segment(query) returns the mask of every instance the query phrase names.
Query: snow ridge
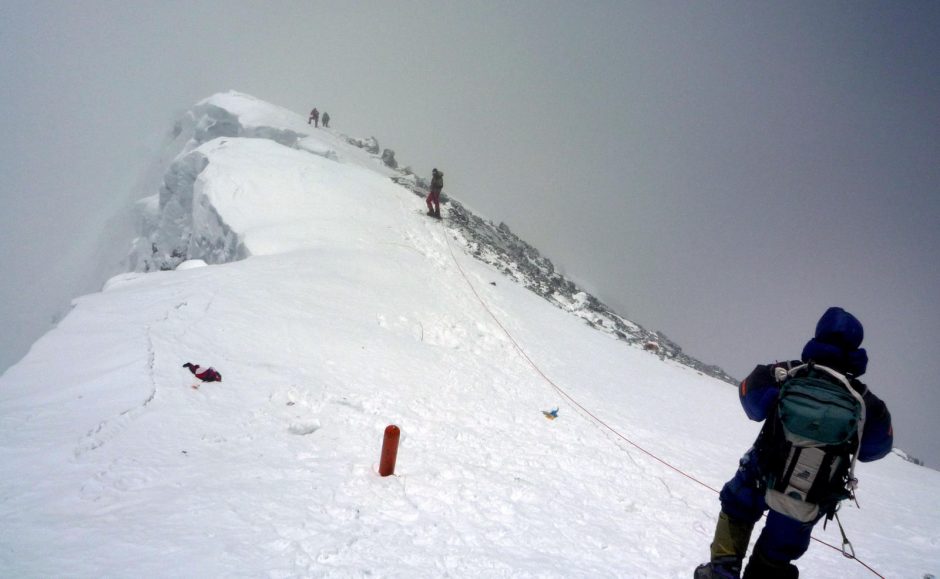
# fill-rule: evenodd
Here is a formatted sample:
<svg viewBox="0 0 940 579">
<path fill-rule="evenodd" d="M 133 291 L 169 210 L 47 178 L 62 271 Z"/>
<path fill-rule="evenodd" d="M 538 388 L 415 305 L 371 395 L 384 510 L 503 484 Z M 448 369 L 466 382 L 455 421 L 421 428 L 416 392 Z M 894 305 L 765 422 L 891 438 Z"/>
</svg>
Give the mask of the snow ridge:
<svg viewBox="0 0 940 579">
<path fill-rule="evenodd" d="M 247 95 L 232 92 L 211 97 L 198 104 L 175 125 L 174 136 L 185 139 L 183 151 L 167 171 L 157 204 L 142 204 L 142 236 L 136 240 L 128 261 L 131 271 L 169 270 L 190 259 L 201 259 L 212 265 L 243 259 L 249 255 L 239 235 L 228 226 L 197 186 L 197 179 L 210 162 L 200 148 L 216 139 L 235 138 L 268 139 L 286 147 L 306 151 L 334 161 L 340 160 L 336 149 L 298 129 L 296 115 Z M 644 346 L 662 359 L 669 359 L 734 385 L 738 381 L 718 366 L 706 364 L 684 353 L 681 347 L 660 332 L 649 330 L 627 319 L 556 271 L 554 265 L 535 248 L 514 234 L 504 222 L 497 225 L 476 215 L 464 205 L 444 194 L 440 201 L 450 207 L 448 226 L 459 232 L 474 257 L 493 266 L 511 279 L 539 295 L 554 305 L 582 319 L 592 327 L 633 345 Z M 374 137 L 363 139 L 340 135 L 340 141 L 366 151 L 372 159 L 379 160 L 391 180 L 423 197 L 427 194 L 428 182 L 407 167 L 398 168 L 397 163 L 390 163 L 388 148 L 379 156 L 380 146 Z M 291 128 L 270 125 L 272 119 L 291 124 Z M 251 115 L 260 108 L 265 115 Z"/>
</svg>

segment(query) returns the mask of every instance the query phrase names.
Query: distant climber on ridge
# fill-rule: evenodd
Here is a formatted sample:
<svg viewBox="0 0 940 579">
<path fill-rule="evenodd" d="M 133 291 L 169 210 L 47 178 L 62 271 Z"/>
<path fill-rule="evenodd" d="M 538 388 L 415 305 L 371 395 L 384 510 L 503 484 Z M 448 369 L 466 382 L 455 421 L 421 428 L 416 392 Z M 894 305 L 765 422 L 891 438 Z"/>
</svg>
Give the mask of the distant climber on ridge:
<svg viewBox="0 0 940 579">
<path fill-rule="evenodd" d="M 752 447 L 741 458 L 735 475 L 720 491 L 721 509 L 711 547 L 711 560 L 695 569 L 694 579 L 739 579 L 754 525 L 769 508 L 768 517 L 742 575 L 746 579 L 798 579 L 799 569 L 791 563 L 808 550 L 814 525 L 824 517 L 833 518 L 841 500 L 854 497 L 854 468 L 856 459 L 865 462 L 880 459 L 890 452 L 893 441 L 891 417 L 885 403 L 873 394 L 857 377 L 866 373 L 868 356 L 861 346 L 864 327 L 853 315 L 838 307 L 830 307 L 818 321 L 814 337 L 804 346 L 800 360 L 758 366 L 739 386 L 739 399 L 749 419 L 765 423 Z"/>
<path fill-rule="evenodd" d="M 308 119 L 308 126 L 312 122 L 314 123 L 315 127 L 319 127 L 319 112 L 317 108 L 313 108 Z"/>
<path fill-rule="evenodd" d="M 322 123 L 324 127 L 325 128 L 329 128 L 330 115 L 326 112 L 324 111 L 322 115 Z"/>
<path fill-rule="evenodd" d="M 432 177 L 429 189 L 429 193 L 426 199 L 426 203 L 428 207 L 428 215 L 441 220 L 440 205 L 440 196 L 443 186 L 443 173 L 436 168 L 432 169 Z"/>
</svg>

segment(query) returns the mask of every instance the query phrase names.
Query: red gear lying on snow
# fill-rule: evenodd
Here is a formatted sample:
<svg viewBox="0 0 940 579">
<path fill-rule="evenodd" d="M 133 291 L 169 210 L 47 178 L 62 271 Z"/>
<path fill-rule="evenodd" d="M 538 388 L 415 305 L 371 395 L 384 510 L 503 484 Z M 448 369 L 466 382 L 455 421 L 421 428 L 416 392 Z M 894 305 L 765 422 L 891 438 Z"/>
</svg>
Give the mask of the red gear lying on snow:
<svg viewBox="0 0 940 579">
<path fill-rule="evenodd" d="M 211 367 L 202 367 L 191 363 L 187 363 L 182 366 L 189 369 L 197 378 L 203 382 L 222 382 L 222 377 L 220 373 Z"/>
</svg>

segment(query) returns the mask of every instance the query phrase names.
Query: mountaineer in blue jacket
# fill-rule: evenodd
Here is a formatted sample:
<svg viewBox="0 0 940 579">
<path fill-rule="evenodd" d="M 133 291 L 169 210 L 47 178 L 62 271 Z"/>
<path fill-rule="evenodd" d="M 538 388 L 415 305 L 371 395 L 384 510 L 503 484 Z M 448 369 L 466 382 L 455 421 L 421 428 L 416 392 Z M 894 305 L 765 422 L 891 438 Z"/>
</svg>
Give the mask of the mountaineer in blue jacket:
<svg viewBox="0 0 940 579">
<path fill-rule="evenodd" d="M 720 491 L 721 510 L 711 548 L 711 561 L 695 569 L 694 579 L 739 578 L 754 525 L 769 508 L 767 519 L 742 576 L 746 579 L 796 579 L 800 573 L 792 563 L 807 551 L 813 526 L 825 516 L 832 517 L 840 501 L 851 496 L 856 482 L 853 475 L 855 459 L 865 462 L 883 458 L 892 449 L 893 435 L 890 413 L 884 403 L 857 378 L 865 373 L 868 360 L 866 351 L 862 348 L 863 326 L 853 315 L 838 307 L 830 307 L 817 323 L 815 335 L 804 347 L 800 361 L 759 365 L 739 386 L 740 400 L 748 418 L 765 423 L 754 444 L 741 458 L 737 472 Z M 792 413 L 781 399 L 782 387 L 797 376 L 809 377 L 812 384 L 851 402 L 856 401 L 857 420 L 848 420 L 850 424 L 862 423 L 855 430 L 847 430 L 850 436 L 847 442 L 823 446 L 794 435 L 789 428 Z M 824 410 L 809 424 L 817 431 L 832 413 Z M 851 417 L 851 405 L 846 407 L 845 415 Z"/>
</svg>

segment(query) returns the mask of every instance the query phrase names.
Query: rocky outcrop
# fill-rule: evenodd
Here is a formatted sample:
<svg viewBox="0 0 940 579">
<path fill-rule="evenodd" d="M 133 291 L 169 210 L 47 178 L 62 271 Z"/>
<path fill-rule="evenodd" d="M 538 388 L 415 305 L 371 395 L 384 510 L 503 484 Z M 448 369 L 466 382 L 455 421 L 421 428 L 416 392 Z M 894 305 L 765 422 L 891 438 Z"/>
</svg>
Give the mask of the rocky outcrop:
<svg viewBox="0 0 940 579">
<path fill-rule="evenodd" d="M 461 233 L 466 240 L 469 250 L 474 257 L 499 269 L 503 274 L 531 290 L 556 306 L 581 318 L 590 326 L 643 349 L 663 359 L 670 359 L 710 376 L 736 385 L 737 380 L 717 366 L 704 363 L 684 353 L 681 347 L 660 332 L 649 330 L 623 317 L 556 271 L 551 261 L 513 233 L 504 222 L 496 225 L 475 215 L 457 201 L 450 198 L 449 225 Z"/>
<path fill-rule="evenodd" d="M 381 158 L 382 162 L 389 168 L 398 169 L 398 164 L 395 158 L 395 152 L 392 150 L 387 148 L 383 150 Z"/>
<path fill-rule="evenodd" d="M 380 149 L 378 141 L 375 137 L 370 137 L 366 139 L 362 139 L 346 136 L 345 135 L 345 140 L 349 143 L 370 153 L 375 155 L 379 154 Z"/>
</svg>

